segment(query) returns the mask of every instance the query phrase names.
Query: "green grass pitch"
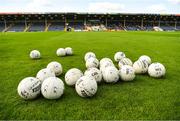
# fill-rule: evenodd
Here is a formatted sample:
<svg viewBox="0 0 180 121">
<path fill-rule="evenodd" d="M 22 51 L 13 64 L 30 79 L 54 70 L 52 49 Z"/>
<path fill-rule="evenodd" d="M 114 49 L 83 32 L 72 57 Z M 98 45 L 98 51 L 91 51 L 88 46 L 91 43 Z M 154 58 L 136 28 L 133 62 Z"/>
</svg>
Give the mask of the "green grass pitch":
<svg viewBox="0 0 180 121">
<path fill-rule="evenodd" d="M 37 32 L 35 33 L 0 33 L 0 119 L 65 119 L 74 120 L 82 119 L 86 120 L 93 119 L 91 120 L 100 119 L 104 120 L 109 119 L 117 119 L 115 120 L 125 119 L 129 120 L 136 119 L 170 119 L 168 120 L 176 119 L 176 120 L 180 119 L 180 33 L 176 32 L 43 32 Z M 98 86 L 98 90 L 95 96 L 91 98 L 82 98 L 78 96 L 73 87 L 66 86 L 64 95 L 59 100 L 49 100 L 45 99 L 41 96 L 35 100 L 27 101 L 21 99 L 17 93 L 17 87 L 19 82 L 24 78 L 30 76 L 35 76 L 40 69 L 45 68 L 48 63 L 52 61 L 58 61 L 63 65 L 64 71 L 63 75 L 59 77 L 64 81 L 64 74 L 69 69 L 75 67 L 85 71 L 84 54 L 89 51 L 92 51 L 96 53 L 98 59 L 105 57 L 109 57 L 113 60 L 114 53 L 120 50 L 124 51 L 127 57 L 128 57 L 134 61 L 138 59 L 138 57 L 144 54 L 149 55 L 152 59 L 153 62 L 160 62 L 165 65 L 167 72 L 165 77 L 161 79 L 150 78 L 147 74 L 143 75 L 137 75 L 135 80 L 132 82 L 119 82 L 115 84 L 109 84 L 103 83 Z M 60 57 L 56 57 L 56 50 L 60 47 L 68 47 L 68 46 L 72 47 L 74 51 L 74 56 Z M 39 60 L 31 60 L 29 57 L 29 52 L 33 49 L 38 49 L 41 53 L 43 57 Z"/>
</svg>

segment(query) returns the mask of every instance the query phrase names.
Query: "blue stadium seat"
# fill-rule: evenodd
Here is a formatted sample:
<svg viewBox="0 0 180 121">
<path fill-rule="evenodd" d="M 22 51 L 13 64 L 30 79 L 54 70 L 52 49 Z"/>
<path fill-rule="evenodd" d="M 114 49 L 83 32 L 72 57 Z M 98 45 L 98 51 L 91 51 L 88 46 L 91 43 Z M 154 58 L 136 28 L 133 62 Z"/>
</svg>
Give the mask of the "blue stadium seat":
<svg viewBox="0 0 180 121">
<path fill-rule="evenodd" d="M 51 22 L 51 24 L 48 29 L 48 31 L 64 31 L 64 29 L 65 23 L 63 22 Z"/>
<path fill-rule="evenodd" d="M 30 29 L 29 30 L 30 32 L 37 31 L 44 31 L 45 29 L 45 23 L 43 22 L 33 22 L 31 25 Z"/>
<path fill-rule="evenodd" d="M 14 23 L 10 29 L 8 31 L 20 32 L 24 30 L 25 28 L 25 24 L 22 22 L 17 22 L 19 23 Z"/>
<path fill-rule="evenodd" d="M 0 32 L 2 32 L 3 31 L 5 27 L 4 22 L 0 22 Z"/>
</svg>

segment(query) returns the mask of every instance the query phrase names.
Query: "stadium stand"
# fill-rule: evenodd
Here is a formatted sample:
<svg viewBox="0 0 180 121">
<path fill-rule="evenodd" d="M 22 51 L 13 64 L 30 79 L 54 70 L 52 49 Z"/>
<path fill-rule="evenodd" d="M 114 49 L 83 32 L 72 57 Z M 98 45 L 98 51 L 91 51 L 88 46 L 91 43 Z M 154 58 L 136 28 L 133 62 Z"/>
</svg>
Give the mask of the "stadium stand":
<svg viewBox="0 0 180 121">
<path fill-rule="evenodd" d="M 159 25 L 163 30 L 164 31 L 175 31 L 175 25 L 173 21 L 162 21 L 160 25 Z"/>
<path fill-rule="evenodd" d="M 5 27 L 6 28 L 2 31 L 4 32 L 8 32 L 10 28 L 14 25 L 13 22 L 6 22 Z"/>
<path fill-rule="evenodd" d="M 180 32 L 180 26 L 178 26 L 177 25 L 176 30 L 179 30 Z"/>
<path fill-rule="evenodd" d="M 76 30 L 83 30 L 84 28 L 84 23 L 82 22 L 76 22 L 72 25 L 75 31 Z"/>
<path fill-rule="evenodd" d="M 175 27 L 171 26 L 166 25 L 168 26 L 163 25 L 163 26 L 160 27 L 165 31 L 175 31 Z"/>
<path fill-rule="evenodd" d="M 8 29 L 9 32 L 20 32 L 24 30 L 25 28 L 25 24 L 22 22 L 17 22 L 13 24 L 11 28 Z"/>
<path fill-rule="evenodd" d="M 7 32 L 32 31 L 66 31 L 64 30 L 73 31 L 126 31 L 155 31 L 154 27 L 164 31 L 180 31 L 180 15 L 170 14 L 166 14 L 162 15 L 158 14 L 119 14 L 121 13 L 113 14 L 102 14 L 90 13 L 92 14 L 86 13 L 0 13 L 0 31 Z"/>
<path fill-rule="evenodd" d="M 31 25 L 29 29 L 30 32 L 40 31 L 44 31 L 45 29 L 45 23 L 43 22 L 37 22 L 39 21 L 31 23 Z"/>
<path fill-rule="evenodd" d="M 48 30 L 49 31 L 64 31 L 65 26 L 65 22 L 51 22 L 49 27 Z"/>
<path fill-rule="evenodd" d="M 84 23 L 82 22 L 68 22 L 68 27 L 70 27 L 74 29 L 75 30 L 79 30 L 80 31 L 84 29 Z"/>
<path fill-rule="evenodd" d="M 140 30 L 138 26 L 131 23 L 128 23 L 126 26 L 127 30 L 132 31 L 136 31 Z"/>
<path fill-rule="evenodd" d="M 2 32 L 5 28 L 4 22 L 0 22 L 0 32 Z"/>
<path fill-rule="evenodd" d="M 109 22 L 107 26 L 107 29 L 112 30 L 118 31 L 119 30 L 124 30 L 123 25 L 118 21 L 112 21 L 114 22 Z"/>
</svg>

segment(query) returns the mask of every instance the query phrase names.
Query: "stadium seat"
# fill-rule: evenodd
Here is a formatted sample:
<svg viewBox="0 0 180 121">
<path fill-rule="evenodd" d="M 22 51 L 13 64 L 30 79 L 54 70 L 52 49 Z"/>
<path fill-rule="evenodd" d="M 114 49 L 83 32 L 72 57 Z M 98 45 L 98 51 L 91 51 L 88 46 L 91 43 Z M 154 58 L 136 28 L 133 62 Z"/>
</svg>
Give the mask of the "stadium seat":
<svg viewBox="0 0 180 121">
<path fill-rule="evenodd" d="M 48 31 L 64 31 L 65 25 L 65 23 L 63 22 L 51 22 L 51 24 L 48 29 Z"/>
<path fill-rule="evenodd" d="M 19 23 L 14 23 L 11 28 L 8 29 L 8 31 L 20 32 L 24 30 L 25 28 L 25 24 L 22 22 L 17 22 Z"/>
<path fill-rule="evenodd" d="M 4 22 L 0 22 L 0 32 L 4 30 L 5 28 Z"/>
<path fill-rule="evenodd" d="M 37 31 L 44 31 L 45 27 L 45 23 L 43 22 L 33 22 L 29 30 L 30 32 Z"/>
</svg>

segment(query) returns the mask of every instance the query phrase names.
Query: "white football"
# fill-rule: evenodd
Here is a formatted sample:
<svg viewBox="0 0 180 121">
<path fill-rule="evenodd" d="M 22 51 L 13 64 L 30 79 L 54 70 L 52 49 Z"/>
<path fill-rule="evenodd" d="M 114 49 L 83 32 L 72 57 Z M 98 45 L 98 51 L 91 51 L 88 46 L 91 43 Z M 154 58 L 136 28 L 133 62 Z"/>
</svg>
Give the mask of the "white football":
<svg viewBox="0 0 180 121">
<path fill-rule="evenodd" d="M 119 71 L 115 68 L 117 67 L 112 66 L 108 66 L 110 67 L 105 68 L 104 72 L 101 74 L 103 74 L 103 78 L 105 82 L 110 83 L 114 83 L 118 81 L 119 79 Z"/>
<path fill-rule="evenodd" d="M 57 76 L 61 75 L 63 71 L 62 65 L 58 62 L 54 61 L 55 62 L 50 62 L 47 66 L 48 69 L 52 70 L 55 74 Z"/>
<path fill-rule="evenodd" d="M 39 59 L 41 56 L 40 52 L 37 50 L 32 50 L 30 53 L 30 58 L 33 59 Z"/>
<path fill-rule="evenodd" d="M 42 84 L 41 88 L 41 92 L 43 96 L 47 99 L 57 99 L 59 98 L 63 95 L 64 91 L 64 84 L 62 80 L 56 77 L 50 77 L 46 79 L 45 79 Z"/>
<path fill-rule="evenodd" d="M 113 66 L 115 65 L 111 62 L 109 61 L 105 61 L 99 65 L 101 66 L 99 67 L 105 67 L 105 68 L 109 66 Z"/>
<path fill-rule="evenodd" d="M 96 58 L 96 57 L 95 53 L 91 52 L 87 52 L 84 57 L 85 62 L 86 61 L 90 58 L 92 58 L 90 57 Z"/>
<path fill-rule="evenodd" d="M 79 96 L 84 97 L 91 97 L 96 94 L 97 90 L 98 86 L 97 88 L 97 83 L 95 79 L 89 76 L 84 76 L 82 77 L 78 80 L 77 81 L 75 86 L 76 92 L 77 92 Z"/>
<path fill-rule="evenodd" d="M 65 49 L 66 55 L 73 55 L 73 51 L 71 47 L 66 47 Z"/>
<path fill-rule="evenodd" d="M 126 81 L 132 81 L 135 77 L 135 71 L 133 67 L 128 65 L 123 65 L 125 66 L 122 66 L 120 70 L 120 74 L 121 80 Z"/>
<path fill-rule="evenodd" d="M 109 58 L 102 58 L 100 61 L 100 65 L 103 65 L 105 61 L 106 62 L 113 63 L 113 61 Z"/>
<path fill-rule="evenodd" d="M 66 84 L 70 86 L 74 86 L 76 82 L 79 78 L 83 76 L 83 75 L 82 71 L 76 68 L 71 68 L 73 69 L 68 70 L 66 74 L 65 75 L 65 80 Z"/>
<path fill-rule="evenodd" d="M 51 70 L 47 68 L 43 68 L 45 69 L 42 69 L 37 73 L 36 78 L 40 80 L 41 82 L 41 83 L 46 79 L 50 77 L 55 77 L 55 75 L 54 71 Z"/>
<path fill-rule="evenodd" d="M 59 48 L 56 52 L 57 56 L 65 56 L 66 54 L 66 52 L 64 48 Z"/>
<path fill-rule="evenodd" d="M 115 52 L 114 59 L 117 63 L 118 62 L 123 58 L 125 58 L 126 57 L 124 52 L 117 52 L 116 54 Z"/>
<path fill-rule="evenodd" d="M 104 61 L 100 66 L 100 70 L 103 74 L 106 68 L 111 66 L 115 67 L 115 65 L 109 61 Z"/>
<path fill-rule="evenodd" d="M 133 64 L 133 62 L 128 58 L 123 58 L 119 61 L 118 65 L 120 70 L 123 65 L 127 65 L 132 66 Z"/>
<path fill-rule="evenodd" d="M 99 67 L 99 63 L 98 59 L 92 57 L 86 60 L 86 68 L 92 68 L 93 67 L 98 68 Z"/>
<path fill-rule="evenodd" d="M 90 68 L 86 70 L 84 74 L 86 76 L 90 76 L 93 77 L 99 84 L 102 80 L 102 74 L 100 70 L 96 68 Z"/>
<path fill-rule="evenodd" d="M 18 91 L 19 96 L 23 98 L 24 99 L 28 100 L 29 99 L 34 99 L 40 94 L 41 84 L 40 80 L 37 79 L 33 77 L 26 77 L 28 78 L 24 78 L 19 84 L 17 89 Z"/>
<path fill-rule="evenodd" d="M 133 67 L 135 69 L 135 73 L 138 74 L 143 74 L 147 72 L 148 70 L 148 63 L 146 61 L 136 60 L 138 61 L 134 62 Z"/>
<path fill-rule="evenodd" d="M 148 70 L 148 74 L 152 77 L 157 78 L 159 78 L 165 75 L 166 71 L 166 70 L 163 64 L 159 63 L 153 63 L 149 66 Z"/>
<path fill-rule="evenodd" d="M 151 63 L 151 58 L 149 56 L 145 55 L 144 55 L 140 57 L 139 60 L 144 61 L 146 61 L 148 64 L 149 66 Z"/>
</svg>

